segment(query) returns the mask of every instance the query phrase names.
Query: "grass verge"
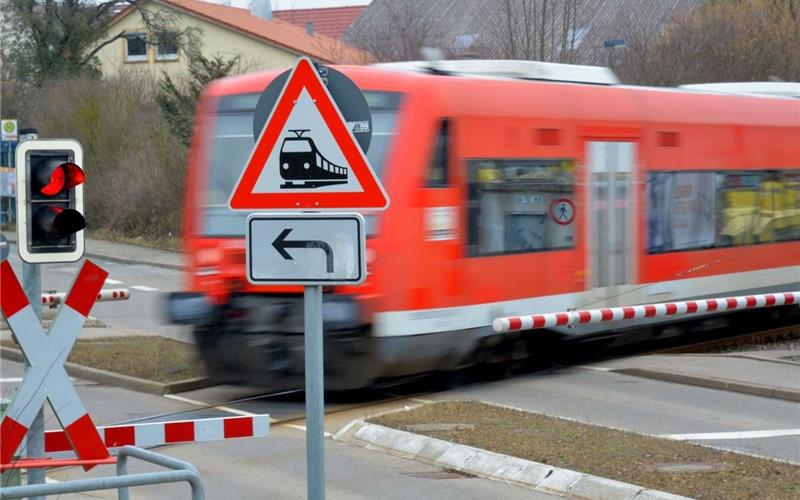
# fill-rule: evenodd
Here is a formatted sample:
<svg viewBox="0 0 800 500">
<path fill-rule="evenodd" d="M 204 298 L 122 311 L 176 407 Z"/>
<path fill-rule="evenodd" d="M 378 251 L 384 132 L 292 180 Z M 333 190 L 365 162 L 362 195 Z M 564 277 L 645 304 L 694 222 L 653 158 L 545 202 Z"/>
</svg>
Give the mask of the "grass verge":
<svg viewBox="0 0 800 500">
<path fill-rule="evenodd" d="M 85 366 L 162 383 L 167 383 L 207 376 L 205 372 L 194 345 L 172 339 L 155 336 L 123 336 L 83 339 L 78 339 L 69 356 L 67 361 Z M 1 344 L 5 347 L 19 348 L 12 340 L 3 340 Z"/>
<path fill-rule="evenodd" d="M 404 412 L 392 413 L 369 419 L 374 423 L 538 462 L 699 499 L 775 499 L 800 498 L 800 466 L 713 449 L 688 443 L 620 431 L 472 401 L 456 401 L 430 404 Z"/>
</svg>

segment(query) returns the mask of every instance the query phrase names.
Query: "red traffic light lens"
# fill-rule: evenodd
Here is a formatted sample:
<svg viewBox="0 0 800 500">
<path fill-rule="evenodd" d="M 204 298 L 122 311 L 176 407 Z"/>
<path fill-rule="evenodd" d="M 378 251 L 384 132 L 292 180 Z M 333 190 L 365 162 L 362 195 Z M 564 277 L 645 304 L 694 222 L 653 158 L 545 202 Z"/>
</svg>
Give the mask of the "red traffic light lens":
<svg viewBox="0 0 800 500">
<path fill-rule="evenodd" d="M 61 168 L 66 172 L 66 177 L 65 188 L 69 189 L 81 184 L 85 181 L 85 176 L 84 172 L 78 165 L 74 163 L 69 162 L 61 165 Z"/>
<path fill-rule="evenodd" d="M 52 170 L 49 180 L 45 185 L 40 188 L 40 193 L 46 196 L 55 196 L 63 190 L 66 180 L 66 174 L 65 170 L 61 165 Z"/>
</svg>

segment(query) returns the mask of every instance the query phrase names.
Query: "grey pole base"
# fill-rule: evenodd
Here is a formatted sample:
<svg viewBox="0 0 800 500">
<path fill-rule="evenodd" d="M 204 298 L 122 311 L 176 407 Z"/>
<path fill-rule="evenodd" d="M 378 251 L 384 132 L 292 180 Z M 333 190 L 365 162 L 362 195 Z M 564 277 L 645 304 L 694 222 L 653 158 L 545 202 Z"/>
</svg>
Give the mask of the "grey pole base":
<svg viewBox="0 0 800 500">
<path fill-rule="evenodd" d="M 324 500 L 325 496 L 324 437 L 324 375 L 322 304 L 322 286 L 317 285 L 304 287 L 305 364 L 306 408 L 307 485 L 307 495 L 309 500 Z"/>
</svg>

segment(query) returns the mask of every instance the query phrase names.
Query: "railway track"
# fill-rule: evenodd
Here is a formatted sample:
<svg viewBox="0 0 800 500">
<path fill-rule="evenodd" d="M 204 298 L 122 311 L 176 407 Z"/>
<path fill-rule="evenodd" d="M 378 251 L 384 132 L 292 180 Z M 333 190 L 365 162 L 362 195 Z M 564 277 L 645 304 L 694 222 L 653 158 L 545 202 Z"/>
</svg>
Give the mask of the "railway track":
<svg viewBox="0 0 800 500">
<path fill-rule="evenodd" d="M 699 353 L 705 353 L 722 352 L 750 346 L 758 346 L 769 343 L 797 340 L 800 339 L 800 324 L 795 324 L 762 331 L 737 335 L 683 345 L 659 350 L 652 352 L 656 354 Z"/>
</svg>

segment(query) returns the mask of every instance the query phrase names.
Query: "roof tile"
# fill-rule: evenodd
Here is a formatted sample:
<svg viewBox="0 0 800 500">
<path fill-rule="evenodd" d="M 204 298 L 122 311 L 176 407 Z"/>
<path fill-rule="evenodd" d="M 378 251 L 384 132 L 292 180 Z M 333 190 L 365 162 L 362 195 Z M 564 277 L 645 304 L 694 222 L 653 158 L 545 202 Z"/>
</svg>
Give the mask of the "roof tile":
<svg viewBox="0 0 800 500">
<path fill-rule="evenodd" d="M 274 17 L 281 20 L 286 21 L 305 28 L 308 22 L 313 22 L 314 33 L 320 33 L 335 38 L 340 38 L 344 33 L 362 13 L 367 5 L 360 6 L 354 6 L 323 8 L 293 9 L 291 10 L 277 10 L 273 12 Z"/>
<path fill-rule="evenodd" d="M 150 0 L 155 2 L 205 19 L 209 21 L 297 53 L 309 56 L 322 62 L 331 63 L 339 63 L 362 64 L 370 61 L 371 57 L 369 53 L 323 34 L 308 35 L 305 28 L 280 19 L 265 19 L 252 15 L 249 10 L 196 0 Z M 118 21 L 134 10 L 132 6 L 115 16 L 112 24 Z"/>
</svg>

